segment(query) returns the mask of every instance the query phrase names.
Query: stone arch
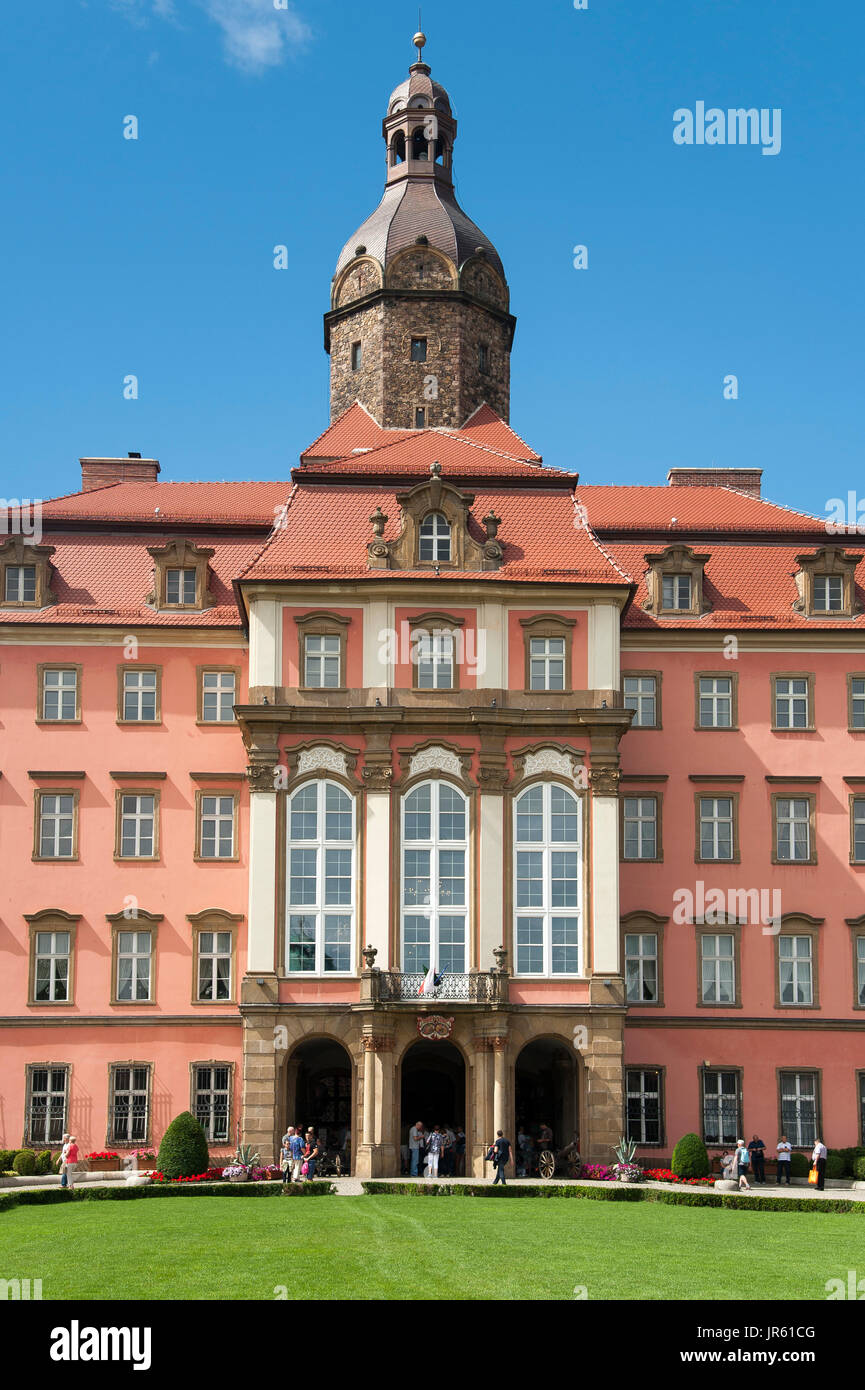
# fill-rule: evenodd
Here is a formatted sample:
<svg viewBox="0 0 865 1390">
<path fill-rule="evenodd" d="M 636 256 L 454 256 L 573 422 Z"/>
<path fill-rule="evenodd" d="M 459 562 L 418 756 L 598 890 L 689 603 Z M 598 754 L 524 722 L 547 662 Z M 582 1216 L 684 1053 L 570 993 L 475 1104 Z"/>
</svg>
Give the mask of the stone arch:
<svg viewBox="0 0 865 1390">
<path fill-rule="evenodd" d="M 276 1144 L 288 1125 L 298 1123 L 305 1129 L 311 1126 L 319 1136 L 323 1135 L 328 1145 L 340 1142 L 345 1128 L 350 1131 L 349 1151 L 353 1169 L 357 1142 L 355 1118 L 356 1108 L 358 1067 L 356 1054 L 349 1041 L 334 1028 L 316 1027 L 313 1032 L 301 1033 L 287 1051 L 279 1075 Z"/>
<path fill-rule="evenodd" d="M 542 1121 L 548 1123 L 553 1131 L 553 1146 L 557 1151 L 583 1133 L 582 1115 L 585 1086 L 585 1071 L 580 1054 L 574 1047 L 574 1038 L 553 1027 L 524 1036 L 518 1046 L 515 1038 L 513 1048 L 512 1135 L 515 1139 L 519 1124 L 525 1124 L 534 1138 Z"/>
<path fill-rule="evenodd" d="M 424 267 L 424 278 L 422 284 L 424 288 L 454 290 L 458 289 L 458 272 L 455 263 L 442 251 L 432 245 L 413 243 L 397 253 L 388 265 L 384 280 L 386 288 L 419 288 L 418 267 L 422 260 Z"/>
<path fill-rule="evenodd" d="M 380 262 L 364 250 L 356 255 L 336 278 L 332 288 L 331 304 L 333 308 L 339 308 L 375 292 L 384 285 L 384 271 Z"/>
</svg>

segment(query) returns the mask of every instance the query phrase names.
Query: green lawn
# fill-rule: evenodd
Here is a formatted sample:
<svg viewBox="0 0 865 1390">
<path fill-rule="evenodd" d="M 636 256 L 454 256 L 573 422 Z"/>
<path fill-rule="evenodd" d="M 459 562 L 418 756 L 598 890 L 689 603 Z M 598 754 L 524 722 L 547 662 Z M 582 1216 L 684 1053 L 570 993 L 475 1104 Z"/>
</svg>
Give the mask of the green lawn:
<svg viewBox="0 0 865 1390">
<path fill-rule="evenodd" d="M 276 1286 L 287 1285 L 289 1297 L 355 1299 L 572 1299 L 575 1286 L 585 1285 L 589 1299 L 823 1299 L 825 1281 L 865 1267 L 865 1221 L 850 1216 L 752 1212 L 590 1201 L 522 1200 L 518 1201 L 366 1196 L 310 1199 L 199 1198 L 16 1208 L 0 1215 L 0 1276 L 43 1279 L 43 1299 L 273 1299 Z"/>
</svg>

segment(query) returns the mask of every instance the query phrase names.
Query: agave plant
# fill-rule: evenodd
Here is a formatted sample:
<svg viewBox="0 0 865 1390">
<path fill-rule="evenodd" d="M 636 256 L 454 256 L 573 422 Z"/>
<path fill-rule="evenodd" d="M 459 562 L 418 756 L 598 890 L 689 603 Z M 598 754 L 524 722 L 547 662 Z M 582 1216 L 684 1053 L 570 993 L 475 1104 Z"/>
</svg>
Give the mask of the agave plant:
<svg viewBox="0 0 865 1390">
<path fill-rule="evenodd" d="M 234 1161 L 237 1164 L 248 1170 L 260 1162 L 260 1156 L 259 1152 L 254 1150 L 252 1145 L 238 1145 Z"/>
<path fill-rule="evenodd" d="M 622 1137 L 614 1150 L 617 1161 L 613 1166 L 613 1171 L 620 1180 L 629 1181 L 637 1181 L 642 1175 L 642 1171 L 639 1166 L 634 1163 L 634 1157 L 636 1150 L 636 1141 Z"/>
</svg>

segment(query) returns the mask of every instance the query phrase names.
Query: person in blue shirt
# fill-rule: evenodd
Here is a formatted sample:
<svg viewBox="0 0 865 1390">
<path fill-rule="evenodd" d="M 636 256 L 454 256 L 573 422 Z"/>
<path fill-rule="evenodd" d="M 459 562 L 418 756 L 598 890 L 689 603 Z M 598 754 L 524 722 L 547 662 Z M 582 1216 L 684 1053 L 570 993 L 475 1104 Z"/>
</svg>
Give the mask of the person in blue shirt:
<svg viewBox="0 0 865 1390">
<path fill-rule="evenodd" d="M 765 1181 L 764 1152 L 765 1148 L 764 1141 L 754 1134 L 748 1146 L 748 1150 L 751 1157 L 751 1166 L 755 1182 L 764 1185 Z"/>
</svg>

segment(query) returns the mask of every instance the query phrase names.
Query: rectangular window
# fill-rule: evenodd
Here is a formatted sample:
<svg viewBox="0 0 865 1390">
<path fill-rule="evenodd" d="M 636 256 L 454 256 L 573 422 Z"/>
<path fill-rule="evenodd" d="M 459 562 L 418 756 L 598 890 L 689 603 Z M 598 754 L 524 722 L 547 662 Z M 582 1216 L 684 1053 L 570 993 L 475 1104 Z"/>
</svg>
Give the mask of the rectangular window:
<svg viewBox="0 0 865 1390">
<path fill-rule="evenodd" d="M 140 669 L 136 668 L 122 671 L 122 720 L 132 722 L 157 722 L 157 706 L 158 672 L 154 669 Z"/>
<path fill-rule="evenodd" d="M 701 999 L 704 1004 L 731 1005 L 735 1003 L 736 996 L 735 975 L 735 937 L 731 934 L 718 934 L 704 933 L 700 936 L 701 960 Z"/>
<path fill-rule="evenodd" d="M 813 607 L 815 612 L 826 612 L 841 611 L 843 607 L 843 580 L 841 576 L 815 575 L 813 582 Z"/>
<path fill-rule="evenodd" d="M 580 972 L 581 860 L 580 803 L 567 789 L 553 783 L 530 786 L 515 802 L 516 853 L 514 859 L 515 928 L 517 973 L 523 975 L 576 975 Z"/>
<path fill-rule="evenodd" d="M 147 1140 L 149 1127 L 149 1065 L 133 1066 L 124 1065 L 112 1067 L 111 1080 L 110 1143 L 117 1144 L 143 1143 Z"/>
<path fill-rule="evenodd" d="M 41 718 L 46 721 L 59 722 L 75 722 L 78 718 L 78 672 L 76 668 L 42 668 L 42 697 Z"/>
<path fill-rule="evenodd" d="M 691 592 L 691 576 L 687 574 L 663 574 L 662 579 L 662 609 L 667 610 L 690 610 L 692 605 Z"/>
<path fill-rule="evenodd" d="M 783 936 L 779 936 L 779 997 L 781 1005 L 812 1005 L 814 1001 L 812 943 L 811 936 Z"/>
<path fill-rule="evenodd" d="M 865 1007 L 865 937 L 861 936 L 856 939 L 857 1000 L 860 1006 Z"/>
<path fill-rule="evenodd" d="M 165 601 L 167 605 L 180 606 L 193 606 L 196 601 L 196 568 L 170 568 L 165 570 Z"/>
<path fill-rule="evenodd" d="M 33 1066 L 28 1069 L 29 1093 L 27 1128 L 27 1141 L 33 1148 L 59 1144 L 65 1131 L 68 1087 L 68 1066 L 62 1065 L 45 1067 Z"/>
<path fill-rule="evenodd" d="M 427 359 L 427 338 L 412 338 L 411 343 L 410 354 L 412 362 L 424 363 Z"/>
<path fill-rule="evenodd" d="M 627 1139 L 633 1139 L 638 1145 L 653 1145 L 661 1143 L 661 1073 L 654 1068 L 626 1071 Z"/>
<path fill-rule="evenodd" d="M 560 637 L 533 637 L 529 639 L 530 690 L 564 691 L 565 687 L 565 666 L 566 646 L 565 639 Z"/>
<path fill-rule="evenodd" d="M 452 689 L 454 684 L 454 641 L 452 632 L 444 630 L 427 631 L 418 629 L 413 635 L 413 653 L 416 665 L 418 689 Z"/>
<path fill-rule="evenodd" d="M 425 428 L 425 408 L 417 407 L 415 410 L 415 428 L 420 429 Z"/>
<path fill-rule="evenodd" d="M 810 821 L 811 803 L 809 798 L 786 798 L 778 797 L 775 801 L 777 858 L 778 862 L 811 862 L 811 838 Z"/>
<path fill-rule="evenodd" d="M 732 677 L 708 676 L 698 678 L 698 728 L 731 728 L 733 724 L 732 711 L 732 694 L 733 682 Z"/>
<path fill-rule="evenodd" d="M 39 831 L 39 857 L 47 859 L 74 858 L 76 853 L 75 836 L 75 793 L 44 793 L 38 793 Z"/>
<path fill-rule="evenodd" d="M 12 603 L 36 603 L 36 566 L 27 565 L 21 566 L 11 566 L 6 566 L 5 577 L 5 601 Z"/>
<path fill-rule="evenodd" d="M 359 340 L 351 345 L 351 368 L 352 372 L 357 372 L 362 367 L 362 343 Z"/>
<path fill-rule="evenodd" d="M 849 680 L 849 709 L 850 729 L 865 730 L 865 677 L 851 676 Z"/>
<path fill-rule="evenodd" d="M 35 933 L 34 986 L 34 1000 L 38 1003 L 68 1002 L 69 996 L 71 945 L 71 934 L 67 931 L 40 931 Z"/>
<path fill-rule="evenodd" d="M 817 1137 L 817 1078 L 814 1072 L 784 1072 L 780 1076 L 781 1129 L 793 1146 L 808 1148 L 812 1147 Z"/>
<path fill-rule="evenodd" d="M 339 688 L 341 684 L 341 639 L 339 635 L 329 635 L 309 634 L 304 637 L 304 685 L 308 688 Z"/>
<path fill-rule="evenodd" d="M 154 794 L 123 793 L 120 797 L 120 840 L 118 857 L 126 859 L 149 858 L 156 858 L 156 827 L 157 799 Z"/>
<path fill-rule="evenodd" d="M 700 859 L 706 861 L 726 860 L 731 861 L 734 857 L 734 803 L 732 797 L 699 797 L 698 801 L 699 813 L 699 835 Z"/>
<path fill-rule="evenodd" d="M 195 1065 L 193 1069 L 193 1113 L 205 1132 L 209 1143 L 226 1143 L 229 1137 L 230 1089 L 231 1068 L 227 1065 Z"/>
<path fill-rule="evenodd" d="M 481 373 L 487 373 L 489 370 L 489 347 L 485 344 L 478 344 L 478 368 Z"/>
<path fill-rule="evenodd" d="M 625 934 L 625 965 L 627 1000 L 633 1003 L 657 1003 L 659 998 L 658 989 L 659 969 L 658 948 L 658 936 L 652 932 L 644 934 Z"/>
<path fill-rule="evenodd" d="M 657 694 L 657 680 L 655 676 L 642 675 L 624 676 L 623 688 L 625 708 L 636 711 L 631 727 L 658 727 Z"/>
<path fill-rule="evenodd" d="M 201 675 L 201 722 L 230 723 L 234 721 L 233 707 L 237 697 L 235 672 L 226 671 L 203 671 Z"/>
<path fill-rule="evenodd" d="M 658 858 L 658 799 L 653 796 L 640 796 L 638 797 L 625 797 L 623 801 L 623 854 L 625 860 L 654 860 Z"/>
<path fill-rule="evenodd" d="M 232 932 L 201 931 L 198 936 L 198 976 L 197 999 L 202 1002 L 215 1002 L 231 999 Z"/>
<path fill-rule="evenodd" d="M 706 1145 L 717 1146 L 735 1144 L 740 1134 L 739 1105 L 739 1079 L 737 1071 L 708 1069 L 702 1072 L 703 1126 L 703 1138 Z"/>
<path fill-rule="evenodd" d="M 807 677 L 779 677 L 774 677 L 775 685 L 775 725 L 777 729 L 806 729 L 810 725 L 809 702 L 809 681 Z"/>
<path fill-rule="evenodd" d="M 117 1002 L 145 1002 L 151 1000 L 152 948 L 153 937 L 151 931 L 117 931 Z"/>
<path fill-rule="evenodd" d="M 852 832 L 851 845 L 853 862 L 865 862 L 865 798 L 854 798 L 851 802 Z"/>
<path fill-rule="evenodd" d="M 233 794 L 210 795 L 199 794 L 199 858 L 204 859 L 232 859 L 235 855 L 235 812 L 236 800 Z"/>
</svg>

